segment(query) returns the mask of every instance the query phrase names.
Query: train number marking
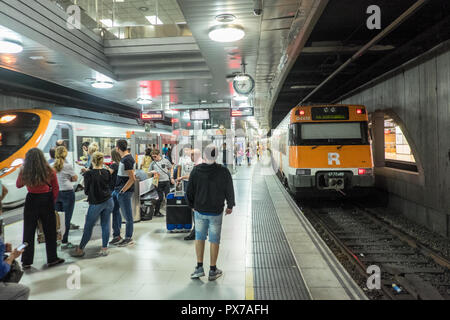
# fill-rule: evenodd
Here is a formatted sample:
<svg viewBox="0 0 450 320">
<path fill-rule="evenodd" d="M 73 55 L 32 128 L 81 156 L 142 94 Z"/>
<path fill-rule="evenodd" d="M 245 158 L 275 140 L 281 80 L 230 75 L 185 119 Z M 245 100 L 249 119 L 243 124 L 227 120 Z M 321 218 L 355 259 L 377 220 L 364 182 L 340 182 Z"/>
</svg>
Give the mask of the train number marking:
<svg viewBox="0 0 450 320">
<path fill-rule="evenodd" d="M 335 162 L 335 165 L 339 165 L 341 164 L 339 159 L 340 157 L 339 153 L 328 153 L 328 165 L 333 165 L 333 162 Z"/>
</svg>

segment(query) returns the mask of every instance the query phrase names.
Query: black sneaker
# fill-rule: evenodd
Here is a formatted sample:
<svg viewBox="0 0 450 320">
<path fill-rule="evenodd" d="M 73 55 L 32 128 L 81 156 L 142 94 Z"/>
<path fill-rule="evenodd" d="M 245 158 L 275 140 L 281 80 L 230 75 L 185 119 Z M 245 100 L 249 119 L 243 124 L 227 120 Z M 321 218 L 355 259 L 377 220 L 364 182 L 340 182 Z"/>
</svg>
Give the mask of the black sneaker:
<svg viewBox="0 0 450 320">
<path fill-rule="evenodd" d="M 115 245 L 122 241 L 123 240 L 119 235 L 118 237 L 114 237 L 113 240 L 112 240 L 108 243 L 111 245 Z"/>
<path fill-rule="evenodd" d="M 117 246 L 121 247 L 130 246 L 128 245 L 133 245 L 134 243 L 133 239 L 129 238 L 125 238 L 127 239 L 124 239 L 118 243 L 117 242 Z"/>
<path fill-rule="evenodd" d="M 195 232 L 191 232 L 188 236 L 184 237 L 184 240 L 188 241 L 193 240 L 195 240 Z"/>
<path fill-rule="evenodd" d="M 47 264 L 47 267 L 53 267 L 60 264 L 64 263 L 66 261 L 63 259 L 59 258 L 53 262 Z"/>
</svg>

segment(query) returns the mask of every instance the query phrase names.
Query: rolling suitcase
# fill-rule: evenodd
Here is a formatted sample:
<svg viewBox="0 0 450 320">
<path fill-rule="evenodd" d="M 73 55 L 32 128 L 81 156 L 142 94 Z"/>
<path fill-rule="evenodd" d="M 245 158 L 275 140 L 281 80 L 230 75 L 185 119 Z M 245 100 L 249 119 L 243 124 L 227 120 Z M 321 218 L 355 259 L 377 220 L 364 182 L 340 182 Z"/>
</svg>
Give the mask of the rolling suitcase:
<svg viewBox="0 0 450 320">
<path fill-rule="evenodd" d="M 182 181 L 176 188 L 175 192 L 169 193 L 166 199 L 167 202 L 166 207 L 166 221 L 167 229 L 171 232 L 189 232 L 192 227 L 192 216 L 191 209 L 188 205 L 185 198 L 185 193 Z M 178 175 L 178 177 L 180 173 L 180 169 Z"/>
</svg>

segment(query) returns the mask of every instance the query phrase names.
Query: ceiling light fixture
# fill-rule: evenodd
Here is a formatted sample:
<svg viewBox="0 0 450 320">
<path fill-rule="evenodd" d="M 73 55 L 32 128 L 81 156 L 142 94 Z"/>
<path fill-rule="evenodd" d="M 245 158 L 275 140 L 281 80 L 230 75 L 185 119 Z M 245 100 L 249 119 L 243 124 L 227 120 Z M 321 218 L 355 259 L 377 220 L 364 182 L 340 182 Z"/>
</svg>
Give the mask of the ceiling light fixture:
<svg viewBox="0 0 450 320">
<path fill-rule="evenodd" d="M 23 47 L 21 43 L 17 41 L 8 39 L 0 39 L 0 53 L 8 54 L 12 54 L 19 53 L 23 51 Z"/>
<path fill-rule="evenodd" d="M 114 83 L 109 81 L 95 81 L 91 83 L 91 86 L 98 89 L 109 89 L 113 87 L 114 87 Z"/>
<path fill-rule="evenodd" d="M 211 28 L 209 32 L 209 36 L 211 40 L 218 42 L 231 42 L 241 40 L 245 35 L 245 33 L 244 28 L 238 25 L 228 24 L 225 24 L 221 25 L 217 25 Z"/>
</svg>

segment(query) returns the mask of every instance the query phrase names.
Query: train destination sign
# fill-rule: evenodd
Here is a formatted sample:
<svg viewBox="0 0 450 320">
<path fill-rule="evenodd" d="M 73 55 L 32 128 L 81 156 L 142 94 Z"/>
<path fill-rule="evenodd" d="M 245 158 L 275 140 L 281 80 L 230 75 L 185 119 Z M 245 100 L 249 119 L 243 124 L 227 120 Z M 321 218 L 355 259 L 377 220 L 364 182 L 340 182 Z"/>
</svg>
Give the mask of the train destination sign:
<svg viewBox="0 0 450 320">
<path fill-rule="evenodd" d="M 348 120 L 349 118 L 349 112 L 348 107 L 316 107 L 318 108 L 313 107 L 311 110 L 312 116 L 312 120 Z"/>
<path fill-rule="evenodd" d="M 151 111 L 143 111 L 141 114 L 141 119 L 145 121 L 145 120 L 149 121 L 160 120 L 165 120 L 164 111 L 160 110 L 157 111 L 153 110 Z"/>
</svg>

